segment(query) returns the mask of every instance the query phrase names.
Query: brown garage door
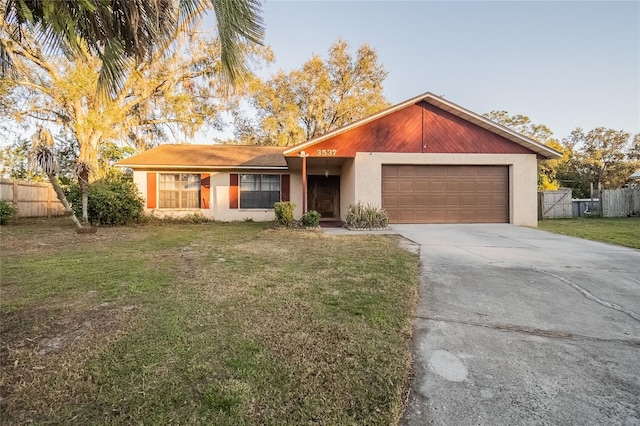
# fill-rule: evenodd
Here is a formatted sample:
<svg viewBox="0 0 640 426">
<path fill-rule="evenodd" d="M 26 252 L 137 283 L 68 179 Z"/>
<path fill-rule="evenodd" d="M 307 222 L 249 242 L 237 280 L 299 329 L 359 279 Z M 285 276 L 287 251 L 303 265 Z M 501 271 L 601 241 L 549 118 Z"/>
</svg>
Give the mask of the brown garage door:
<svg viewBox="0 0 640 426">
<path fill-rule="evenodd" d="M 390 223 L 500 223 L 509 222 L 509 201 L 508 166 L 464 166 L 382 165 L 382 207 L 388 212 Z"/>
</svg>

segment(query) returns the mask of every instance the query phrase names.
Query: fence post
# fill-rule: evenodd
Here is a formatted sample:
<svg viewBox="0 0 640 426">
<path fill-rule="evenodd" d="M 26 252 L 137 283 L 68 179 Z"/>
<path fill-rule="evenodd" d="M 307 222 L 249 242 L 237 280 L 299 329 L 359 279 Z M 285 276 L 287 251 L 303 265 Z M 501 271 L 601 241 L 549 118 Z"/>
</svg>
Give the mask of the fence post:
<svg viewBox="0 0 640 426">
<path fill-rule="evenodd" d="M 51 193 L 52 189 L 51 187 L 47 187 L 47 218 L 51 218 L 52 216 L 51 197 Z"/>
<path fill-rule="evenodd" d="M 540 192 L 537 193 L 538 197 L 538 201 L 537 205 L 538 209 L 538 220 L 542 220 L 543 218 L 543 209 L 544 193 Z"/>
<path fill-rule="evenodd" d="M 12 198 L 13 205 L 17 207 L 18 205 L 18 183 L 15 179 L 12 183 L 12 192 L 13 190 Z"/>
</svg>

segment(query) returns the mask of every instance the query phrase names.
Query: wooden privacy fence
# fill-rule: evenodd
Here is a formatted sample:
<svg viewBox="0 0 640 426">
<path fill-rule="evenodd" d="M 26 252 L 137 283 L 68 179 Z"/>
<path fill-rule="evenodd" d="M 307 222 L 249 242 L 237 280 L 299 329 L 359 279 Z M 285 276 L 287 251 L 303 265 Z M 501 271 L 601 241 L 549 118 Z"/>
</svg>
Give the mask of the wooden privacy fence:
<svg viewBox="0 0 640 426">
<path fill-rule="evenodd" d="M 570 218 L 573 216 L 572 201 L 572 189 L 568 188 L 562 188 L 556 191 L 538 191 L 538 219 L 555 218 Z"/>
<path fill-rule="evenodd" d="M 0 199 L 13 202 L 18 208 L 17 218 L 64 216 L 64 208 L 62 204 L 58 199 L 50 183 L 25 181 L 5 179 L 0 179 Z"/>
<path fill-rule="evenodd" d="M 601 201 L 602 213 L 604 217 L 623 217 L 640 215 L 640 189 L 636 188 L 632 188 L 630 189 L 623 189 L 603 190 L 602 192 Z"/>
</svg>

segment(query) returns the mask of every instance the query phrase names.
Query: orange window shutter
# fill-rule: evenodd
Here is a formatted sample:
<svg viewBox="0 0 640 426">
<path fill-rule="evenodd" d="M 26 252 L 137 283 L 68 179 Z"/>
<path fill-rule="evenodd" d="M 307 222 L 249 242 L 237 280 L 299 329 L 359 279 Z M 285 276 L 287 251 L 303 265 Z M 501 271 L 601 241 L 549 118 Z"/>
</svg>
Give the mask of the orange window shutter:
<svg viewBox="0 0 640 426">
<path fill-rule="evenodd" d="M 230 174 L 229 200 L 229 209 L 238 209 L 239 187 L 238 189 L 239 178 L 239 174 Z"/>
<path fill-rule="evenodd" d="M 281 201 L 286 202 L 286 201 L 290 201 L 290 175 L 288 174 L 285 174 L 281 175 Z"/>
<path fill-rule="evenodd" d="M 202 209 L 206 209 L 210 208 L 210 197 L 211 193 L 210 186 L 210 174 L 204 172 L 201 176 L 201 204 L 200 206 Z"/>
<path fill-rule="evenodd" d="M 148 172 L 147 175 L 147 208 L 156 208 L 157 203 L 156 198 L 157 187 L 156 178 L 156 172 Z"/>
</svg>

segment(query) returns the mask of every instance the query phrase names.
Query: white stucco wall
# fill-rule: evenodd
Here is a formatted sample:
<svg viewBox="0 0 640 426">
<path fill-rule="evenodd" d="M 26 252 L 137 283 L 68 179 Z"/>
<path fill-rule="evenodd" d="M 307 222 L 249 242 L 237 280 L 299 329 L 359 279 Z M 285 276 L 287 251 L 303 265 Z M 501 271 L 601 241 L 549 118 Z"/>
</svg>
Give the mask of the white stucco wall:
<svg viewBox="0 0 640 426">
<path fill-rule="evenodd" d="M 206 209 L 170 209 L 158 208 L 150 209 L 146 208 L 147 190 L 147 171 L 134 171 L 133 178 L 145 203 L 145 212 L 154 214 L 160 217 L 183 217 L 198 212 L 210 219 L 222 221 L 241 221 L 249 219 L 256 221 L 272 221 L 275 217 L 273 209 L 229 209 L 230 173 L 283 174 L 290 174 L 290 200 L 297 205 L 293 216 L 297 218 L 302 216 L 301 195 L 302 191 L 301 176 L 288 173 L 287 171 L 270 172 L 257 170 L 240 172 L 234 171 L 198 170 L 198 172 L 180 171 L 180 173 L 210 173 L 210 207 Z M 156 180 L 159 173 L 179 173 L 170 171 L 156 173 Z"/>
<path fill-rule="evenodd" d="M 354 200 L 381 206 L 382 170 L 382 164 L 435 165 L 502 165 L 509 166 L 509 210 L 510 223 L 517 225 L 537 227 L 537 162 L 535 154 L 443 154 L 393 153 L 358 153 L 355 158 L 353 170 L 354 174 L 353 185 Z M 347 187 L 346 192 L 351 189 Z"/>
<path fill-rule="evenodd" d="M 356 202 L 355 191 L 355 159 L 347 159 L 343 164 L 341 169 L 340 188 L 340 213 L 342 221 L 346 220 L 346 216 L 349 206 Z"/>
</svg>

